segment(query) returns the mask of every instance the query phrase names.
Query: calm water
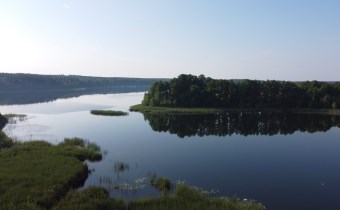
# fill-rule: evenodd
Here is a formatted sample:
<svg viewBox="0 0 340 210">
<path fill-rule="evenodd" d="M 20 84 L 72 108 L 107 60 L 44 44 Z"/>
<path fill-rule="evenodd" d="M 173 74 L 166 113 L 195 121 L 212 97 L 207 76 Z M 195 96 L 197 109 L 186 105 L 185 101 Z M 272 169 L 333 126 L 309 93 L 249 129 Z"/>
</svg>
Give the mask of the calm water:
<svg viewBox="0 0 340 210">
<path fill-rule="evenodd" d="M 113 186 L 126 183 L 132 185 L 135 179 L 142 178 L 152 173 L 168 177 L 172 180 L 181 180 L 190 185 L 198 186 L 206 190 L 219 190 L 214 196 L 231 196 L 236 195 L 242 198 L 254 199 L 264 203 L 269 210 L 340 209 L 340 118 L 323 116 L 265 114 L 255 113 L 186 116 L 177 115 L 145 115 L 133 112 L 126 117 L 113 117 L 95 116 L 88 113 L 92 109 L 110 109 L 127 111 L 130 105 L 138 104 L 143 98 L 143 93 L 95 95 L 66 99 L 59 99 L 52 102 L 23 105 L 0 106 L 0 113 L 20 113 L 29 115 L 26 120 L 8 125 L 3 130 L 9 135 L 20 140 L 44 139 L 56 144 L 66 137 L 81 137 L 99 144 L 106 154 L 102 162 L 87 163 L 93 171 L 84 186 L 99 185 L 106 187 L 112 196 L 133 199 L 140 197 L 161 195 L 156 190 L 148 186 L 138 190 L 116 190 Z M 125 171 L 115 169 L 117 161 L 128 165 Z"/>
</svg>

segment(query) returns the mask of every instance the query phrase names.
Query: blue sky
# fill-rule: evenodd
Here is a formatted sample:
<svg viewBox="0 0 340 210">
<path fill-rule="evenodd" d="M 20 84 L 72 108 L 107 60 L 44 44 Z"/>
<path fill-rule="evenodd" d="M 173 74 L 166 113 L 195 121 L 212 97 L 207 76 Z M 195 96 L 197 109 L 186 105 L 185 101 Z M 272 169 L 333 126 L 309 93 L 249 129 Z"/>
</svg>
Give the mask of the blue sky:
<svg viewBox="0 0 340 210">
<path fill-rule="evenodd" d="M 340 1 L 336 0 L 226 0 L 222 1 L 178 0 L 120 0 L 0 0 L 0 72 L 20 72 L 50 74 L 71 74 L 103 76 L 150 77 L 174 77 L 182 73 L 201 74 L 215 78 L 229 79 L 235 78 L 291 80 L 340 80 Z"/>
</svg>

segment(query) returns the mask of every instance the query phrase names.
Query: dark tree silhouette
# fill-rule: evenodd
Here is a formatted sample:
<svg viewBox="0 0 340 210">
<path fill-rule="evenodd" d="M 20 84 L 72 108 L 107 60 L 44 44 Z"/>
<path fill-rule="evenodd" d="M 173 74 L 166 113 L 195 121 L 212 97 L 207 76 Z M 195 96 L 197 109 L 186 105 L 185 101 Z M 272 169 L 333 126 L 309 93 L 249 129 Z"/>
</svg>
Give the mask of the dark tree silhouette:
<svg viewBox="0 0 340 210">
<path fill-rule="evenodd" d="M 324 108 L 331 109 L 337 108 L 340 98 L 340 83 L 336 83 L 312 81 L 293 83 L 295 82 L 278 81 L 236 80 L 218 80 L 204 77 L 203 75 L 197 76 L 183 74 L 169 81 L 159 81 L 153 84 L 149 90 L 145 95 L 142 104 L 148 106 L 181 107 L 209 107 L 232 108 L 277 108 L 281 109 L 292 108 Z"/>
</svg>

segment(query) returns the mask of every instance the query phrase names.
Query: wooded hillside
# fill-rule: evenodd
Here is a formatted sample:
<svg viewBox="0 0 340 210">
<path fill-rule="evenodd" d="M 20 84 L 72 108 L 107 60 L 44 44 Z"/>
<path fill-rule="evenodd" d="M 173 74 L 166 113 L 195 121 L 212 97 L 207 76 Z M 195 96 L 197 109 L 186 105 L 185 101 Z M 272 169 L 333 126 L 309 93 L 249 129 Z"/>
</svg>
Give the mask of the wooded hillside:
<svg viewBox="0 0 340 210">
<path fill-rule="evenodd" d="M 49 75 L 27 74 L 19 73 L 15 74 L 7 73 L 0 73 L 0 91 L 8 91 L 13 90 L 17 91 L 26 90 L 46 90 L 65 89 L 88 88 L 110 87 L 131 86 L 151 86 L 155 82 L 161 80 L 159 79 L 135 78 L 110 77 L 96 77 L 80 76 L 72 75 L 68 76 L 62 75 Z"/>
</svg>

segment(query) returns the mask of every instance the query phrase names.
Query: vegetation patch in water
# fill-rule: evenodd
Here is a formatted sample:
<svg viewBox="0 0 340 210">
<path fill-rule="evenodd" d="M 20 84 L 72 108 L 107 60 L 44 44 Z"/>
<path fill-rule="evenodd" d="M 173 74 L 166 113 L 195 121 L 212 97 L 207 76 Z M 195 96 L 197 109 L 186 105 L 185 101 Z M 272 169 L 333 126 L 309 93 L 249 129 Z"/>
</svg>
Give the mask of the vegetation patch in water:
<svg viewBox="0 0 340 210">
<path fill-rule="evenodd" d="M 159 190 L 163 191 L 165 193 L 169 191 L 170 191 L 171 187 L 171 183 L 170 179 L 169 179 L 165 177 L 158 177 L 156 176 L 158 175 L 154 174 L 150 176 L 149 177 L 150 184 Z"/>
<path fill-rule="evenodd" d="M 125 170 L 129 170 L 129 165 L 128 163 L 120 162 L 119 161 L 115 163 L 114 167 L 114 171 L 118 173 L 119 172 L 124 172 Z"/>
<path fill-rule="evenodd" d="M 0 149 L 0 156 L 0 209 L 49 209 L 71 189 L 82 185 L 88 176 L 88 167 L 82 162 L 86 159 L 95 160 L 101 160 L 101 154 L 93 150 L 80 145 L 77 146 L 64 142 L 58 145 L 52 145 L 49 143 L 41 141 L 32 141 L 23 143 L 16 143 L 11 147 L 7 149 Z"/>
<path fill-rule="evenodd" d="M 212 198 L 197 190 L 184 185 L 179 185 L 173 194 L 156 198 L 147 198 L 130 201 L 124 202 L 126 201 L 109 198 L 109 195 L 107 191 L 101 188 L 95 187 L 91 187 L 82 191 L 70 191 L 64 199 L 62 200 L 52 209 L 56 210 L 83 209 L 100 210 L 98 209 L 117 210 L 166 210 L 185 209 L 192 210 L 196 209 L 213 210 L 264 210 L 265 208 L 262 204 L 252 200 L 242 200 L 238 198 Z"/>
<path fill-rule="evenodd" d="M 121 111 L 109 110 L 91 110 L 91 112 L 90 110 L 91 114 L 95 115 L 110 116 L 125 116 L 129 114 L 126 112 Z"/>
<path fill-rule="evenodd" d="M 173 194 L 156 198 L 150 198 L 131 201 L 126 201 L 109 198 L 108 192 L 102 188 L 92 187 L 82 191 L 70 191 L 67 195 L 53 210 L 66 209 L 85 209 L 98 210 L 102 209 L 113 210 L 127 210 L 175 210 L 179 209 L 194 210 L 198 210 L 202 209 L 207 210 L 264 210 L 265 208 L 262 204 L 251 200 L 244 200 L 236 198 L 212 198 L 201 192 L 184 185 L 179 185 Z"/>
</svg>

